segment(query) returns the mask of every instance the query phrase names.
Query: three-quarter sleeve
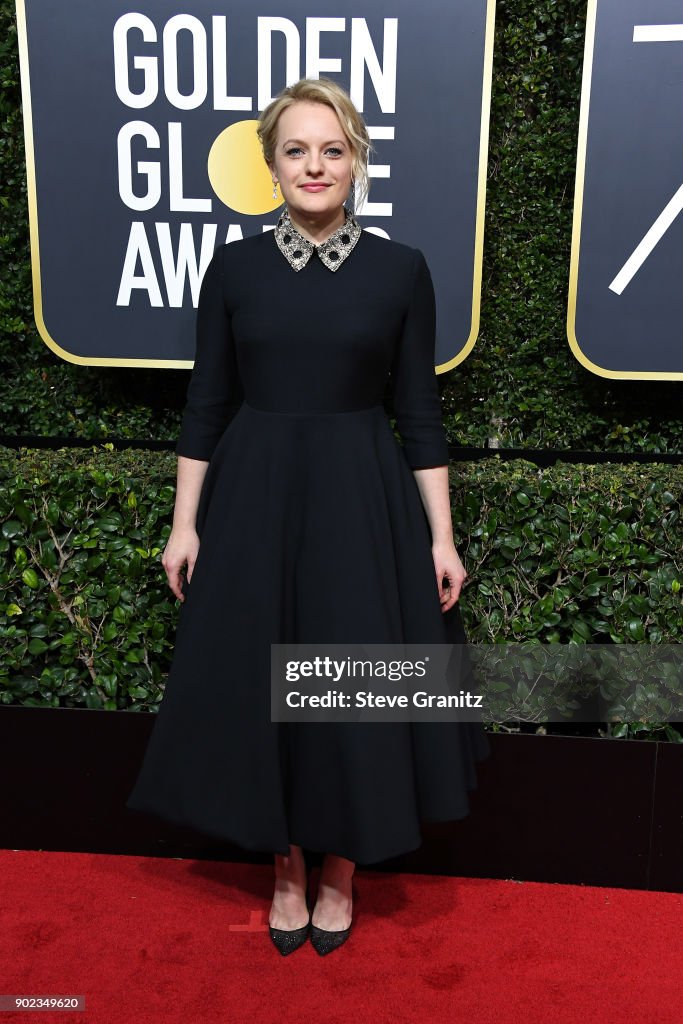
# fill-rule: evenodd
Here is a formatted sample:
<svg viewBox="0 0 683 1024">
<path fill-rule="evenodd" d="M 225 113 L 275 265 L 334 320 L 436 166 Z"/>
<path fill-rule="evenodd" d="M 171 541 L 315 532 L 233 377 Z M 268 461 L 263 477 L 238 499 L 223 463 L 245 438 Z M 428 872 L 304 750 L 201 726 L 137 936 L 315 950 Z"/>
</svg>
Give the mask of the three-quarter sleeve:
<svg viewBox="0 0 683 1024">
<path fill-rule="evenodd" d="M 239 374 L 229 313 L 225 303 L 223 282 L 225 245 L 221 245 L 216 250 L 203 276 L 196 315 L 196 347 L 194 364 L 189 384 L 179 435 L 175 449 L 177 455 L 205 461 L 209 461 L 225 429 L 242 404 L 244 396 Z"/>
<path fill-rule="evenodd" d="M 404 453 L 411 469 L 429 468 L 449 464 L 448 448 L 434 363 L 436 334 L 436 307 L 433 283 L 425 257 L 419 249 L 414 249 L 411 298 L 390 371 L 390 387 L 397 427 L 403 443 Z"/>
</svg>

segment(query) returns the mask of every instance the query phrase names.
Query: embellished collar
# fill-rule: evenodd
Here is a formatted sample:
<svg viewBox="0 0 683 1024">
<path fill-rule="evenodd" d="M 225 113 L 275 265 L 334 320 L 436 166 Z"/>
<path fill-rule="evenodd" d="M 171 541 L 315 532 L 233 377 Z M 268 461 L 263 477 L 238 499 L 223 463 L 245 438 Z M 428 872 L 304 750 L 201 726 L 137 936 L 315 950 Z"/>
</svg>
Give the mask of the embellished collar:
<svg viewBox="0 0 683 1024">
<path fill-rule="evenodd" d="M 303 236 L 292 224 L 286 205 L 274 231 L 275 237 L 278 247 L 294 270 L 298 271 L 305 266 L 315 251 L 329 270 L 336 271 L 353 249 L 361 236 L 362 228 L 351 211 L 345 207 L 345 223 L 323 242 L 317 245 Z"/>
</svg>

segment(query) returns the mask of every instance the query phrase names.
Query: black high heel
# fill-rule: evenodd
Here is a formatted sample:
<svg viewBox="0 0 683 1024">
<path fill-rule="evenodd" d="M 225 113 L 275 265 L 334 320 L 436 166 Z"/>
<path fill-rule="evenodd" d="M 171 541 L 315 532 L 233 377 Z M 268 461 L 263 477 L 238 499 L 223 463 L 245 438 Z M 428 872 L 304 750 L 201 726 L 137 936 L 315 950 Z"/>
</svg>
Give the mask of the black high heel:
<svg viewBox="0 0 683 1024">
<path fill-rule="evenodd" d="M 311 924 L 310 931 L 311 943 L 320 956 L 325 955 L 336 949 L 348 939 L 353 921 L 345 930 L 332 931 L 321 929 Z"/>
<path fill-rule="evenodd" d="M 353 922 L 353 916 L 348 928 L 341 930 L 325 930 L 313 925 L 309 915 L 311 943 L 320 956 L 328 954 L 336 949 L 340 946 L 348 939 Z M 352 893 L 354 904 L 355 905 L 357 893 L 352 887 Z"/>
<path fill-rule="evenodd" d="M 306 904 L 309 911 L 309 918 L 307 923 L 303 926 L 297 929 L 291 930 L 278 929 L 274 928 L 269 924 L 269 933 L 273 942 L 283 957 L 288 955 L 305 943 L 308 937 L 311 925 L 311 917 L 310 904 L 307 896 Z"/>
</svg>

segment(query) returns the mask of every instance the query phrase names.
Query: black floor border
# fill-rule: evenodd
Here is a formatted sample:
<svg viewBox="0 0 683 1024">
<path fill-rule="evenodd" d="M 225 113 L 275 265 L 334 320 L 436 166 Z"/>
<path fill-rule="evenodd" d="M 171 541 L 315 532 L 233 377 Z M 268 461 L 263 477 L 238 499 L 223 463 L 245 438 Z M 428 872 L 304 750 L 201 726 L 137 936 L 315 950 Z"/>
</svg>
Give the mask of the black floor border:
<svg viewBox="0 0 683 1024">
<path fill-rule="evenodd" d="M 683 892 L 683 818 L 680 812 L 680 779 L 683 774 L 683 745 L 658 741 L 489 733 L 491 756 L 477 766 L 477 788 L 470 793 L 470 813 L 461 820 L 423 826 L 423 846 L 412 852 L 369 867 L 373 870 L 588 885 Z M 0 830 L 0 848 L 170 857 L 273 864 L 272 854 L 250 852 L 124 808 L 156 720 L 153 714 L 76 709 L 0 706 L 0 771 L 5 782 Z M 309 853 L 315 863 L 321 854 Z"/>
</svg>

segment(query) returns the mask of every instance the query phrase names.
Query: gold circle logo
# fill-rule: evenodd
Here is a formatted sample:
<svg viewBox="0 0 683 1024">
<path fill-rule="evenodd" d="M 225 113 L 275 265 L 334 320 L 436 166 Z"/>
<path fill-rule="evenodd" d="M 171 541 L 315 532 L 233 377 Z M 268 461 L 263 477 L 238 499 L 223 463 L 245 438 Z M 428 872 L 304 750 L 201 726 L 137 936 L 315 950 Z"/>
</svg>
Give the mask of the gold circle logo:
<svg viewBox="0 0 683 1024">
<path fill-rule="evenodd" d="M 240 214 L 259 215 L 270 213 L 284 203 L 279 189 L 277 198 L 273 199 L 273 184 L 269 169 L 264 160 L 261 146 L 256 131 L 258 120 L 243 120 L 230 125 L 219 134 L 212 144 L 208 158 L 208 174 L 211 185 L 217 197 L 229 208 Z"/>
</svg>

